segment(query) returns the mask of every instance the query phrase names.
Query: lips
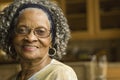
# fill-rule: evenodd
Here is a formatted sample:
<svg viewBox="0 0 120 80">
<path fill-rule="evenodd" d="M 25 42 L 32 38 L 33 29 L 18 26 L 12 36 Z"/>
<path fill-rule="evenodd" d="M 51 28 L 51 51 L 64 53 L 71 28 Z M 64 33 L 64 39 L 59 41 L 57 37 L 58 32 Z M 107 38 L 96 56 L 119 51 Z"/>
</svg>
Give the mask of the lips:
<svg viewBox="0 0 120 80">
<path fill-rule="evenodd" d="M 23 45 L 22 47 L 24 51 L 37 51 L 35 50 L 39 47 L 32 45 Z"/>
</svg>

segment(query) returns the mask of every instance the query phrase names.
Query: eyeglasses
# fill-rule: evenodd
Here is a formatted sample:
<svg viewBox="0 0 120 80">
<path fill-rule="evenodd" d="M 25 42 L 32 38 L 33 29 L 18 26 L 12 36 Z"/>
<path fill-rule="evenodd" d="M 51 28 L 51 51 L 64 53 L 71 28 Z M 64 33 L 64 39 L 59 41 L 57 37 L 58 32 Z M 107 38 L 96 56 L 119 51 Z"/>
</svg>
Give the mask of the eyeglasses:
<svg viewBox="0 0 120 80">
<path fill-rule="evenodd" d="M 16 29 L 14 30 L 17 35 L 26 35 L 31 34 L 29 33 L 33 30 L 34 35 L 35 35 L 40 38 L 45 38 L 51 35 L 49 34 L 51 33 L 50 30 L 45 29 L 47 28 L 42 27 L 38 27 L 34 29 L 31 29 L 27 27 L 16 27 L 18 28 L 14 28 Z"/>
</svg>

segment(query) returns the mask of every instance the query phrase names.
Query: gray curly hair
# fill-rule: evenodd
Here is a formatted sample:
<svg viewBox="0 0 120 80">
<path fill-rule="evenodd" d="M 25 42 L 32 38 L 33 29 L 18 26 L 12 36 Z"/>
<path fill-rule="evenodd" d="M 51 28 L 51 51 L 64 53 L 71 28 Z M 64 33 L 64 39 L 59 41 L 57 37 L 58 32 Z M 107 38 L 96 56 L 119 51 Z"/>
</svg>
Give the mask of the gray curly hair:
<svg viewBox="0 0 120 80">
<path fill-rule="evenodd" d="M 11 42 L 12 40 L 9 36 L 13 35 L 9 33 L 12 32 L 9 30 L 12 30 L 13 33 L 13 28 L 11 26 L 12 21 L 19 7 L 24 4 L 34 4 L 41 5 L 47 9 L 48 9 L 51 14 L 51 18 L 52 17 L 55 29 L 54 38 L 55 39 L 53 43 L 55 45 L 51 46 L 56 49 L 56 55 L 51 58 L 61 59 L 63 57 L 61 56 L 66 54 L 66 50 L 68 42 L 68 40 L 69 40 L 71 36 L 70 35 L 70 30 L 68 25 L 67 20 L 63 13 L 62 9 L 55 3 L 51 1 L 47 0 L 14 0 L 14 2 L 8 6 L 8 7 L 4 9 L 2 13 L 0 15 L 0 34 L 1 32 L 0 37 L 0 48 L 9 54 L 10 54 L 11 57 L 15 58 L 17 54 L 16 54 L 15 50 L 11 50 L 10 48 L 12 44 L 11 44 L 10 40 Z"/>
</svg>

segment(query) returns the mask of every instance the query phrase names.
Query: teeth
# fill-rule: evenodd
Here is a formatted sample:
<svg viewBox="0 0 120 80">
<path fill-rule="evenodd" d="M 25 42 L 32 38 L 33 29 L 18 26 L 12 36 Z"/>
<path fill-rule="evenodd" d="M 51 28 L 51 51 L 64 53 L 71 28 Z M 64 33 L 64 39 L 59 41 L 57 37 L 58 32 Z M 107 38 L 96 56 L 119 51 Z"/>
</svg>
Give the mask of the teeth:
<svg viewBox="0 0 120 80">
<path fill-rule="evenodd" d="M 36 46 L 24 46 L 22 47 L 29 48 L 34 48 Z"/>
<path fill-rule="evenodd" d="M 40 48 L 38 46 L 32 45 L 23 45 L 23 48 Z"/>
</svg>

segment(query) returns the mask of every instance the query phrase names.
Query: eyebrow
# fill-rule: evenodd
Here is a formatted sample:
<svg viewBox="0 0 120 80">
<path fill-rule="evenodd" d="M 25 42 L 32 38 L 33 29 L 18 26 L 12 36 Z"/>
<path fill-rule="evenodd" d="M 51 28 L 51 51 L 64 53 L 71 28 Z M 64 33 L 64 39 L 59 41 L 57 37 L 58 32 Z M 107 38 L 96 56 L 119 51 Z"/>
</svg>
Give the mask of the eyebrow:
<svg viewBox="0 0 120 80">
<path fill-rule="evenodd" d="M 43 26 L 38 26 L 34 28 L 32 28 L 30 29 L 42 28 L 46 29 L 46 30 L 50 30 L 50 28 L 47 29 L 47 28 Z M 22 25 L 18 25 L 17 27 L 18 29 L 18 26 L 21 27 L 31 28 L 28 26 L 23 24 Z"/>
</svg>

